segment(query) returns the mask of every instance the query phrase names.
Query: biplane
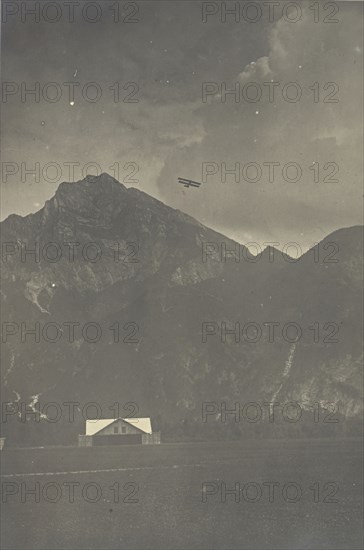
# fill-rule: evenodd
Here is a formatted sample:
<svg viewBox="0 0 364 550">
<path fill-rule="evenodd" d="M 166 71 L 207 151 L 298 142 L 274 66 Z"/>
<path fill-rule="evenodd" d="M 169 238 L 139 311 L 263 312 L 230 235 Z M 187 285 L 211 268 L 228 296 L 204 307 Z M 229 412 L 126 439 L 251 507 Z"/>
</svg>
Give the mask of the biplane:
<svg viewBox="0 0 364 550">
<path fill-rule="evenodd" d="M 178 182 L 186 187 L 186 188 L 191 187 L 200 187 L 201 183 L 190 180 L 183 178 L 178 177 Z"/>
</svg>

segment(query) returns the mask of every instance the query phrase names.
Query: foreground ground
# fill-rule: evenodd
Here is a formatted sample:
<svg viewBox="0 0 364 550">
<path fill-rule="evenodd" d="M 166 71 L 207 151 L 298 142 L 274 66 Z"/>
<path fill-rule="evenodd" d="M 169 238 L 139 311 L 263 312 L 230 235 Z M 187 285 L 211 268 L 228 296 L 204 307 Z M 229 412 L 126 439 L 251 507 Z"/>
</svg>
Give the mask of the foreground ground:
<svg viewBox="0 0 364 550">
<path fill-rule="evenodd" d="M 135 446 L 84 448 L 8 449 L 2 453 L 2 549 L 80 549 L 167 550 L 304 549 L 351 550 L 363 548 L 362 527 L 362 443 L 358 440 L 316 440 L 284 440 L 180 444 L 163 444 L 159 446 Z M 236 494 L 224 492 L 224 483 L 227 490 L 237 489 Z"/>
</svg>

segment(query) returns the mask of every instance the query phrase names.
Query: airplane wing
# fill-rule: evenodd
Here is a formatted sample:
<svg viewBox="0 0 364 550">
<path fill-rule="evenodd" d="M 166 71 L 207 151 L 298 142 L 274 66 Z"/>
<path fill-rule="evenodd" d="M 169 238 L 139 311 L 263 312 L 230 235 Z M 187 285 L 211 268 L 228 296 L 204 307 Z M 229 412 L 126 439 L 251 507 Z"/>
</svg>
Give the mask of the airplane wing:
<svg viewBox="0 0 364 550">
<path fill-rule="evenodd" d="M 178 182 L 182 184 L 186 187 L 200 187 L 201 183 L 193 181 L 194 180 L 190 180 L 183 178 L 178 178 Z"/>
</svg>

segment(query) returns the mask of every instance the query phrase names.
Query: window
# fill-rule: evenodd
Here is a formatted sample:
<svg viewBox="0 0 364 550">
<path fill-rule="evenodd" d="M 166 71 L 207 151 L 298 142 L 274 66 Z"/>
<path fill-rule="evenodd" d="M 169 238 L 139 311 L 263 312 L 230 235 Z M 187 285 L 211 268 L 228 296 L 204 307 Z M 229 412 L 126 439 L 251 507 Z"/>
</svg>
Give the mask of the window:
<svg viewBox="0 0 364 550">
<path fill-rule="evenodd" d="M 114 434 L 118 434 L 119 430 L 118 431 L 118 427 L 116 424 L 113 428 L 113 430 Z"/>
<path fill-rule="evenodd" d="M 122 426 L 122 434 L 126 434 L 127 429 L 126 428 L 125 426 Z"/>
</svg>

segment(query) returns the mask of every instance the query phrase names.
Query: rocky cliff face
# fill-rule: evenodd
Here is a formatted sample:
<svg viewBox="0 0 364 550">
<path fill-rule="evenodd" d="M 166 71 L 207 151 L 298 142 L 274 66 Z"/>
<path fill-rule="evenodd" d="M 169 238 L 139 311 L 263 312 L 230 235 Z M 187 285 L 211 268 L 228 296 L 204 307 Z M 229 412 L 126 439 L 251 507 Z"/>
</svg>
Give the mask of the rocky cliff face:
<svg viewBox="0 0 364 550">
<path fill-rule="evenodd" d="M 298 401 L 308 408 L 315 402 L 339 402 L 340 416 L 358 419 L 362 411 L 360 396 L 361 304 L 362 264 L 362 227 L 353 227 L 337 231 L 294 263 L 277 252 L 273 262 L 265 252 L 259 261 L 246 261 L 251 257 L 245 247 L 240 247 L 241 261 L 221 260 L 221 245 L 233 250 L 238 244 L 202 225 L 192 218 L 135 189 L 128 189 L 106 174 L 74 183 L 62 183 L 53 198 L 38 212 L 23 218 L 13 215 L 2 223 L 3 262 L 2 307 L 3 333 L 2 372 L 3 400 L 18 402 L 58 402 L 100 403 L 107 417 L 113 404 L 137 403 L 139 415 L 159 417 L 162 428 L 173 430 L 189 421 L 198 426 L 203 437 L 204 427 L 201 423 L 202 401 L 232 404 L 253 401 Z M 222 322 L 231 330 L 238 322 L 242 331 L 250 321 L 259 328 L 249 327 L 237 343 L 231 334 L 222 342 Z M 302 336 L 294 343 L 294 333 L 281 333 L 286 322 L 296 323 L 302 330 Z M 203 243 L 213 243 L 209 257 L 203 261 Z M 74 429 L 81 434 L 84 421 L 81 417 Z M 35 327 L 39 332 L 36 337 L 24 331 Z M 203 342 L 203 323 L 209 323 L 207 333 Z M 5 427 L 9 435 L 10 425 L 17 432 L 10 420 Z M 255 338 L 255 330 L 261 330 L 263 335 Z M 272 328 L 274 342 L 269 341 Z M 24 254 L 31 249 L 37 254 Z"/>
</svg>

